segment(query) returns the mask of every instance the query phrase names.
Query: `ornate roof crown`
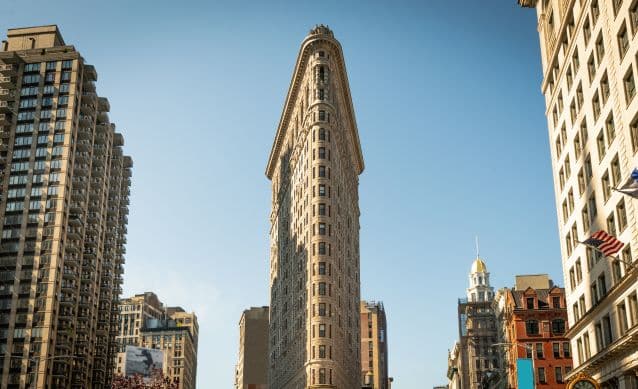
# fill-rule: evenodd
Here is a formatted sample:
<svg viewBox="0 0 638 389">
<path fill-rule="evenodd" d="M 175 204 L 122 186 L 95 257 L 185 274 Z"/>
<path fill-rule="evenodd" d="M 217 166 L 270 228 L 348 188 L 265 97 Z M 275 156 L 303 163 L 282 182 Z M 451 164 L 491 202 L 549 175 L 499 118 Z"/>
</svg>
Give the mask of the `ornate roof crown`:
<svg viewBox="0 0 638 389">
<path fill-rule="evenodd" d="M 314 27 L 314 28 L 310 30 L 309 35 L 327 35 L 331 37 L 334 37 L 333 31 L 329 29 L 327 25 L 319 24 Z"/>
</svg>

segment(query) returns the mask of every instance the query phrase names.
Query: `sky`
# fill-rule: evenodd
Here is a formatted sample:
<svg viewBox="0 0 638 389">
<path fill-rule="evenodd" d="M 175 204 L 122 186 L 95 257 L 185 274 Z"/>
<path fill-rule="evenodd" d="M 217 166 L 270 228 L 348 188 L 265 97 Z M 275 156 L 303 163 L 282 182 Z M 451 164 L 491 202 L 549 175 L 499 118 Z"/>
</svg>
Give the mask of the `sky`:
<svg viewBox="0 0 638 389">
<path fill-rule="evenodd" d="M 563 286 L 544 102 L 540 91 L 541 71 L 535 11 L 518 7 L 515 0 L 339 1 L 139 1 L 1 0 L 0 29 L 57 23 L 66 42 L 75 46 L 98 71 L 98 93 L 111 101 L 111 117 L 125 137 L 125 150 L 134 161 L 124 285 L 125 296 L 152 290 L 168 305 L 178 305 L 199 315 L 198 388 L 232 388 L 238 349 L 238 322 L 244 309 L 268 304 L 270 184 L 264 172 L 301 42 L 315 23 L 328 24 L 343 47 L 366 168 L 360 177 L 361 239 L 361 294 L 364 299 L 383 301 L 388 317 L 389 365 L 395 389 L 423 388 L 446 383 L 447 354 L 458 335 L 456 312 L 457 298 L 465 296 L 470 266 L 476 255 L 475 236 L 480 238 L 480 254 L 486 261 L 494 288 L 512 286 L 516 274 L 548 273 L 556 283 Z"/>
</svg>

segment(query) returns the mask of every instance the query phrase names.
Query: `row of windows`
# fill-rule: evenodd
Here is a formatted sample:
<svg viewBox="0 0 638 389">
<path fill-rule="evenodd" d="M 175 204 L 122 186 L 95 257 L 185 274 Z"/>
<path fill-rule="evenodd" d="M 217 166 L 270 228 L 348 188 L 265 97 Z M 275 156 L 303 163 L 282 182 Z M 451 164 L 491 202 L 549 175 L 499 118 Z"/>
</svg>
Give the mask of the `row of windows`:
<svg viewBox="0 0 638 389">
<path fill-rule="evenodd" d="M 552 355 L 554 359 L 563 358 L 567 359 L 571 358 L 571 350 L 569 342 L 551 342 L 552 350 Z M 545 359 L 544 343 L 536 343 L 534 344 L 530 343 L 526 345 L 526 358 L 531 359 L 533 358 L 538 359 Z"/>
<path fill-rule="evenodd" d="M 533 319 L 525 321 L 526 334 L 529 336 L 536 336 L 541 335 L 540 328 L 540 324 L 538 320 Z M 551 335 L 560 335 L 565 333 L 566 326 L 565 325 L 565 320 L 561 319 L 555 319 L 551 321 Z"/>
<path fill-rule="evenodd" d="M 43 85 L 42 88 L 35 86 L 29 86 L 21 88 L 20 96 L 23 97 L 33 96 L 37 96 L 40 90 L 42 90 L 42 96 L 54 95 L 56 88 L 52 85 Z M 70 89 L 70 84 L 64 83 L 65 84 L 60 84 L 59 88 L 59 92 L 61 95 L 69 93 Z"/>
<path fill-rule="evenodd" d="M 35 120 L 36 116 L 36 111 L 23 111 L 18 113 L 17 118 L 18 121 L 26 121 Z M 40 112 L 39 119 L 43 120 L 50 119 L 54 116 L 53 114 L 54 110 L 41 110 Z M 55 115 L 56 119 L 63 119 L 67 117 L 67 108 L 59 108 L 55 110 L 56 114 Z"/>
<path fill-rule="evenodd" d="M 569 366 L 563 367 L 557 366 L 553 368 L 554 374 L 554 382 L 559 383 L 564 383 L 564 377 L 573 369 Z M 540 384 L 546 384 L 551 383 L 546 372 L 546 367 L 537 367 L 537 379 Z"/>
<path fill-rule="evenodd" d="M 41 63 L 29 63 L 24 66 L 24 72 L 39 72 L 41 68 Z M 56 70 L 58 61 L 47 61 L 45 67 L 46 71 Z M 73 60 L 63 60 L 62 63 L 62 69 L 71 69 L 72 67 Z"/>
<path fill-rule="evenodd" d="M 34 108 L 38 106 L 38 98 L 28 98 L 26 99 L 21 99 L 19 104 L 19 108 L 23 109 L 24 108 Z M 41 107 L 49 107 L 53 105 L 53 98 L 44 96 L 41 100 Z M 68 105 L 69 95 L 63 95 L 58 98 L 57 102 L 58 106 L 63 105 Z"/>
</svg>

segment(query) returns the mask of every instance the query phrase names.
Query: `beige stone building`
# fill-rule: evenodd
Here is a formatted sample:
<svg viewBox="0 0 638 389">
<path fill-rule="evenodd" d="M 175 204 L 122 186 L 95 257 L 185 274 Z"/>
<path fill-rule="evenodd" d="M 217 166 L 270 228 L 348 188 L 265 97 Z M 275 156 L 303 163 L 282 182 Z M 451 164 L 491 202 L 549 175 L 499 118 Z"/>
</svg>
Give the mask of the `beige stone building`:
<svg viewBox="0 0 638 389">
<path fill-rule="evenodd" d="M 109 118 L 109 101 L 96 93 L 97 72 L 73 46 L 66 44 L 56 26 L 10 29 L 0 48 L 0 362 L 0 388 L 110 388 L 117 322 L 116 305 L 121 291 L 132 160 L 122 152 L 123 138 Z"/>
<path fill-rule="evenodd" d="M 239 344 L 239 354 L 235 378 L 235 389 L 268 389 L 268 357 L 269 307 L 264 307 L 253 307 L 243 312 L 239 324 L 240 333 Z"/>
<path fill-rule="evenodd" d="M 280 389 L 331 388 L 348 389 L 360 387 L 360 356 L 359 313 L 360 293 L 358 175 L 363 171 L 364 165 L 341 45 L 326 26 L 315 27 L 302 43 L 265 174 L 272 182 L 270 287 L 271 291 L 270 318 L 270 359 L 269 386 Z"/>
<path fill-rule="evenodd" d="M 151 292 L 144 292 L 146 293 L 136 295 L 132 297 L 121 299 L 118 304 L 119 316 L 119 330 L 115 340 L 118 345 L 118 353 L 124 352 L 126 345 L 138 346 L 140 343 L 140 331 L 144 326 L 146 321 L 152 319 L 162 319 L 165 315 L 165 309 L 155 293 Z M 118 359 L 122 356 L 118 355 Z"/>
<path fill-rule="evenodd" d="M 609 388 L 635 388 L 638 365 L 638 272 L 619 261 L 607 258 L 579 243 L 598 230 L 605 230 L 627 244 L 619 254 L 626 263 L 634 263 L 638 246 L 637 209 L 635 200 L 611 189 L 621 185 L 638 163 L 638 102 L 636 90 L 638 39 L 638 3 L 628 0 L 519 0 L 519 5 L 536 8 L 541 51 L 543 77 L 541 89 L 545 97 L 561 246 L 562 261 L 568 308 L 569 336 L 574 353 L 574 367 L 567 380 L 581 373 L 589 374 Z"/>
<path fill-rule="evenodd" d="M 120 313 L 119 329 L 117 338 L 118 352 L 114 360 L 114 374 L 119 375 L 125 375 L 125 352 L 126 346 L 133 346 L 156 349 L 161 349 L 164 353 L 163 369 L 164 375 L 168 377 L 173 381 L 178 381 L 180 389 L 192 389 L 196 388 L 197 355 L 199 327 L 195 313 L 187 313 L 180 307 L 165 307 L 153 292 L 147 292 L 121 300 L 118 308 Z"/>
<path fill-rule="evenodd" d="M 390 378 L 388 375 L 388 355 L 387 322 L 384 307 L 381 302 L 370 302 L 362 301 L 360 307 L 361 359 L 361 372 L 363 388 L 378 389 L 388 389 L 390 384 Z"/>
</svg>

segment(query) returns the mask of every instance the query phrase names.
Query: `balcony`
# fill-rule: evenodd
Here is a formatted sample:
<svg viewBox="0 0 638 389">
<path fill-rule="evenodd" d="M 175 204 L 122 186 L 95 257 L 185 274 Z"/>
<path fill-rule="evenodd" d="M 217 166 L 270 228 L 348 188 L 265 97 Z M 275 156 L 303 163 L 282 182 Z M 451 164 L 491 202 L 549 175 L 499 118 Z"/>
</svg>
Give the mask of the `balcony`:
<svg viewBox="0 0 638 389">
<path fill-rule="evenodd" d="M 93 117 L 89 115 L 83 114 L 84 115 L 80 115 L 80 126 L 83 127 L 89 127 L 93 125 L 93 121 L 94 121 Z"/>
<path fill-rule="evenodd" d="M 7 101 L 14 100 L 15 98 L 15 93 L 14 93 L 9 89 L 0 89 L 0 100 L 4 101 L 7 100 Z"/>
<path fill-rule="evenodd" d="M 88 115 L 92 116 L 95 115 L 95 108 L 93 105 L 89 104 L 82 104 L 80 110 L 81 114 L 84 115 Z"/>
<path fill-rule="evenodd" d="M 17 74 L 17 70 L 15 66 L 11 64 L 0 64 L 0 74 L 1 74 L 5 76 L 13 76 Z"/>
<path fill-rule="evenodd" d="M 94 66 L 92 65 L 85 65 L 84 68 L 84 79 L 88 81 L 97 81 L 97 73 Z"/>
<path fill-rule="evenodd" d="M 96 104 L 98 98 L 96 93 L 94 92 L 88 92 L 86 91 L 82 93 L 82 101 L 87 103 L 90 104 Z"/>
<path fill-rule="evenodd" d="M 15 82 L 13 78 L 9 76 L 0 76 L 0 87 L 5 88 L 9 88 L 13 86 Z"/>
<path fill-rule="evenodd" d="M 7 101 L 4 101 L 0 100 L 0 113 L 9 113 L 14 112 L 15 108 L 14 109 L 13 104 L 11 104 Z"/>
</svg>

